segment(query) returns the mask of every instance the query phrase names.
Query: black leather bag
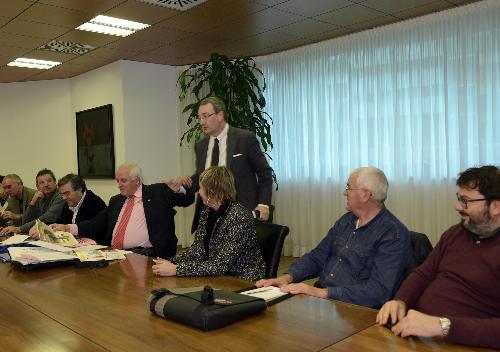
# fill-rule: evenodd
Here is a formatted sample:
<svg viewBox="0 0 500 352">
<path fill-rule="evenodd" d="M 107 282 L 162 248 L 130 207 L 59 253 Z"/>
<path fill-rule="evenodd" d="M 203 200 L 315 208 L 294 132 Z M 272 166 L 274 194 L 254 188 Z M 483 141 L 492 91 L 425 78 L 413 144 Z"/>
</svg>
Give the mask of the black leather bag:
<svg viewBox="0 0 500 352">
<path fill-rule="evenodd" d="M 176 289 L 168 289 L 164 288 L 153 290 L 148 299 L 148 306 L 151 312 L 164 318 L 172 320 L 195 327 L 202 330 L 207 331 L 220 328 L 263 311 L 267 308 L 266 302 L 262 299 L 227 291 L 219 290 L 214 290 L 210 287 L 198 288 Z"/>
</svg>

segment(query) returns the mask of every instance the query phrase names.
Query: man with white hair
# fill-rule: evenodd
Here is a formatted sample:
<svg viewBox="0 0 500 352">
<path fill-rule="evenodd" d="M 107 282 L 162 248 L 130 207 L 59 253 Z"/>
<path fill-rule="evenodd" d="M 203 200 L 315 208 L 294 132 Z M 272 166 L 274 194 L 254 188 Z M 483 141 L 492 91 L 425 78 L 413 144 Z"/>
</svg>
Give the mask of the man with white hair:
<svg viewBox="0 0 500 352">
<path fill-rule="evenodd" d="M 282 291 L 294 294 L 303 294 L 342 301 L 369 307 L 380 307 L 388 298 L 392 297 L 402 281 L 409 265 L 411 256 L 411 240 L 407 228 L 383 205 L 387 195 L 388 183 L 383 171 L 373 167 L 362 167 L 352 171 L 345 188 L 344 195 L 347 200 L 346 208 L 348 212 L 337 221 L 317 247 L 293 263 L 286 274 L 276 278 L 257 281 L 256 287 L 279 286 Z M 320 277 L 314 287 L 300 282 L 315 277 Z"/>
<path fill-rule="evenodd" d="M 143 178 L 141 168 L 136 164 L 127 163 L 118 167 L 115 177 L 120 193 L 111 198 L 108 207 L 92 219 L 75 224 L 65 225 L 54 224 L 51 228 L 70 232 L 76 236 L 83 236 L 92 238 L 98 242 L 119 249 L 127 249 L 139 254 L 157 257 L 170 258 L 176 254 L 177 238 L 175 234 L 174 217 L 175 213 L 174 206 L 186 207 L 192 204 L 194 200 L 194 194 L 187 194 L 176 193 L 165 183 L 146 185 L 142 183 Z M 95 238 L 94 234 L 105 233 L 104 238 Z"/>
</svg>

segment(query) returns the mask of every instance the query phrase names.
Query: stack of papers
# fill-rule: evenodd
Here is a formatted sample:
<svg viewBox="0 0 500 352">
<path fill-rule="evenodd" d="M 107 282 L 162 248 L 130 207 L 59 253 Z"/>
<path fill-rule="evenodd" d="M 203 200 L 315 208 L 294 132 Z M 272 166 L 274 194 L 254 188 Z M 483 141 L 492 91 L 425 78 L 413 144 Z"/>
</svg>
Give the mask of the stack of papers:
<svg viewBox="0 0 500 352">
<path fill-rule="evenodd" d="M 95 241 L 89 239 L 77 241 L 71 233 L 59 231 L 54 231 L 43 222 L 37 220 L 36 224 L 41 240 L 28 242 L 37 247 L 9 247 L 8 250 L 11 260 L 18 262 L 24 265 L 31 264 L 66 261 L 78 259 L 83 262 L 86 261 L 97 261 L 104 260 L 108 261 L 125 259 L 125 254 L 130 252 L 121 250 L 109 249 L 105 246 L 95 244 Z M 16 235 L 0 243 L 3 245 L 14 245 L 22 242 L 29 238 L 29 236 L 23 235 Z"/>
<path fill-rule="evenodd" d="M 24 265 L 51 262 L 55 262 L 73 260 L 77 258 L 76 254 L 72 252 L 63 252 L 55 251 L 51 249 L 40 247 L 10 247 L 8 250 L 12 261 L 18 262 Z"/>
</svg>

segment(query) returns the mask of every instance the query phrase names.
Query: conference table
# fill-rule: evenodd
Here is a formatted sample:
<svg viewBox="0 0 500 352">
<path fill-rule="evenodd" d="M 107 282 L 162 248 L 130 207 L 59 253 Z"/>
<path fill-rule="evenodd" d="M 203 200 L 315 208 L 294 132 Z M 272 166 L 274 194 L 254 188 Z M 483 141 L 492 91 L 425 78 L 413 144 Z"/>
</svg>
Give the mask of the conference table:
<svg viewBox="0 0 500 352">
<path fill-rule="evenodd" d="M 221 329 L 206 332 L 152 315 L 147 306 L 147 300 L 151 290 L 159 288 L 176 288 L 208 285 L 219 289 L 236 290 L 248 287 L 253 284 L 233 277 L 200 277 L 184 278 L 155 276 L 151 271 L 152 259 L 141 255 L 129 254 L 125 260 L 111 264 L 104 268 L 87 269 L 70 266 L 50 268 L 27 272 L 21 271 L 8 264 L 0 264 L 0 350 L 11 351 L 145 351 L 272 351 L 276 350 L 299 351 L 354 351 L 421 350 L 422 345 L 430 350 L 464 352 L 464 347 L 449 344 L 439 339 L 429 339 L 423 342 L 419 339 L 403 339 L 392 335 L 389 331 L 374 324 L 376 310 L 345 303 L 300 295 L 294 296 L 269 307 L 266 311 Z M 470 351 L 488 351 L 483 349 L 466 349 Z"/>
</svg>

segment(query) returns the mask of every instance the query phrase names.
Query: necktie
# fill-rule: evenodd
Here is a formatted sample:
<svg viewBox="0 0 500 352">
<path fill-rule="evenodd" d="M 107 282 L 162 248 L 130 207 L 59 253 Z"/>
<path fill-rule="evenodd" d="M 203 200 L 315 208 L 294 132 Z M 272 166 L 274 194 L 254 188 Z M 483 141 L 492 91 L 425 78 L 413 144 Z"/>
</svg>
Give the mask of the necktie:
<svg viewBox="0 0 500 352">
<path fill-rule="evenodd" d="M 212 152 L 211 165 L 212 166 L 218 166 L 219 164 L 219 141 L 216 137 L 214 140 L 214 144 Z"/>
<path fill-rule="evenodd" d="M 126 227 L 130 219 L 134 204 L 134 195 L 128 197 L 126 205 L 114 236 L 112 242 L 112 248 L 119 249 L 123 249 L 123 245 Z"/>
</svg>

